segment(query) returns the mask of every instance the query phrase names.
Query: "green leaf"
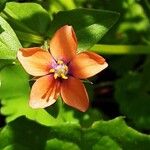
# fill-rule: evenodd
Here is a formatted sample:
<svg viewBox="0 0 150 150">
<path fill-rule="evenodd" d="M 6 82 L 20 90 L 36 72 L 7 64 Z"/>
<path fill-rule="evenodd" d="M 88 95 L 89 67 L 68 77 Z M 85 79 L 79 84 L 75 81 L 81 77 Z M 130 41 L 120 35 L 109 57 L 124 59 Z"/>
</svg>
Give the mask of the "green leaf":
<svg viewBox="0 0 150 150">
<path fill-rule="evenodd" d="M 147 149 L 150 145 L 150 135 L 143 134 L 135 130 L 128 126 L 127 126 L 122 117 L 119 117 L 109 121 L 101 121 L 94 124 L 92 128 L 100 134 L 104 134 L 108 135 L 113 139 L 116 141 L 117 141 L 118 145 L 120 145 L 122 149 L 126 150 L 130 150 L 137 149 L 135 150 Z"/>
<path fill-rule="evenodd" d="M 49 34 L 50 35 L 52 36 L 57 29 L 66 24 L 71 25 L 72 25 L 77 35 L 77 37 L 79 44 L 79 50 L 84 50 L 88 49 L 99 41 L 103 36 L 114 24 L 117 20 L 119 16 L 119 14 L 115 12 L 107 11 L 103 10 L 85 9 L 75 9 L 73 10 L 60 12 L 55 15 L 53 20 L 51 24 L 50 23 Z"/>
<path fill-rule="evenodd" d="M 25 42 L 32 43 L 40 43 L 40 44 L 44 41 L 45 35 L 49 26 L 50 21 L 50 17 L 46 10 L 43 9 L 39 4 L 33 3 L 22 3 L 11 2 L 7 3 L 5 8 L 3 12 L 1 14 L 10 24 L 15 31 L 20 40 Z"/>
<path fill-rule="evenodd" d="M 20 47 L 22 47 L 16 35 L 8 23 L 1 17 L 0 18 L 0 59 L 15 59 L 16 57 L 16 53 Z"/>
<path fill-rule="evenodd" d="M 61 123 L 56 126 L 50 127 L 46 127 L 33 122 L 22 117 L 10 123 L 0 131 L 0 149 L 4 149 L 9 150 L 13 149 L 18 150 L 22 149 L 25 150 L 43 150 L 56 149 L 54 150 L 61 149 L 59 150 L 70 149 L 77 150 L 79 149 L 86 150 L 90 148 L 92 150 L 107 150 L 105 149 L 112 150 L 134 150 L 149 149 L 150 145 L 150 136 L 140 133 L 126 125 L 122 117 L 117 118 L 109 121 L 99 121 L 93 124 L 93 126 L 89 128 L 83 128 L 76 124 L 67 124 L 69 123 L 61 124 Z"/>
<path fill-rule="evenodd" d="M 29 87 L 28 82 L 25 81 L 28 81 L 28 76 L 24 71 L 21 66 L 12 64 L 11 65 L 6 67 L 2 69 L 0 73 L 0 77 L 2 84 L 2 88 L 0 90 L 1 95 L 0 96 L 1 100 L 3 98 L 9 98 L 13 97 L 12 98 L 17 96 L 24 95 L 28 92 L 29 92 Z M 16 92 L 17 90 L 17 94 Z M 16 81 L 18 82 L 15 82 Z"/>
</svg>

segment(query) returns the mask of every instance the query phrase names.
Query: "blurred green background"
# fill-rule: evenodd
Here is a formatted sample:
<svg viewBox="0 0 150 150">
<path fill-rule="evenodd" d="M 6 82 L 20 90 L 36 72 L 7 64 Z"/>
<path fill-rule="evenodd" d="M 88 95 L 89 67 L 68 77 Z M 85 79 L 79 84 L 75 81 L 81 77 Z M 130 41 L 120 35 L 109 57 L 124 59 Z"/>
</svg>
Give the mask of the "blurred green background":
<svg viewBox="0 0 150 150">
<path fill-rule="evenodd" d="M 92 101 L 91 104 L 94 111 L 89 110 L 86 115 L 78 112 L 74 112 L 75 116 L 83 126 L 89 126 L 96 120 L 102 119 L 106 120 L 113 119 L 119 116 L 124 116 L 127 124 L 141 133 L 150 134 L 150 66 L 150 1 L 148 0 L 15 0 L 18 2 L 34 2 L 39 4 L 43 6 L 48 12 L 52 19 L 57 12 L 61 11 L 74 9 L 79 8 L 101 9 L 114 11 L 120 13 L 120 17 L 116 24 L 112 27 L 110 31 L 97 43 L 100 45 L 90 48 L 94 51 L 105 57 L 109 65 L 109 67 L 101 73 L 95 77 L 90 80 L 95 84 L 91 86 L 87 83 L 87 88 L 90 95 Z M 5 125 L 5 115 L 2 115 L 0 121 L 0 125 L 3 126 Z M 6 1 L 16 1 L 14 0 L 1 0 L 1 7 L 4 7 Z M 67 117 L 71 119 L 72 113 L 69 112 Z M 64 109 L 69 110 L 66 105 Z M 148 150 L 143 147 L 141 150 Z M 110 129 L 108 125 L 108 129 L 106 132 Z M 128 149 L 132 149 L 132 146 Z M 99 131 L 102 133 L 104 131 Z M 136 148 L 134 146 L 133 150 Z M 118 137 L 118 135 L 114 139 Z"/>
</svg>

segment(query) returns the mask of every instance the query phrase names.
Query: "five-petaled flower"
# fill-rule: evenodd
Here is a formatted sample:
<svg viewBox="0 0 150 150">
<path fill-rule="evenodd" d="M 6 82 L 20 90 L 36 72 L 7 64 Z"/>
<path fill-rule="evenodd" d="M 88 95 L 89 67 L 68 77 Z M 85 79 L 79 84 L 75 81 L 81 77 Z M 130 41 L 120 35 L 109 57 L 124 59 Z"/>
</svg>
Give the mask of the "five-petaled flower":
<svg viewBox="0 0 150 150">
<path fill-rule="evenodd" d="M 104 58 L 92 52 L 82 52 L 77 54 L 77 39 L 74 30 L 71 26 L 66 25 L 57 30 L 50 42 L 50 52 L 46 51 L 39 47 L 27 48 L 22 48 L 18 51 L 17 56 L 20 62 L 24 68 L 29 74 L 34 76 L 39 77 L 33 85 L 31 91 L 29 105 L 33 108 L 44 108 L 54 104 L 60 94 L 63 100 L 66 104 L 75 108 L 81 111 L 86 111 L 89 105 L 89 99 L 85 88 L 83 84 L 79 79 L 85 79 L 90 77 L 98 73 L 104 69 L 108 66 Z"/>
</svg>

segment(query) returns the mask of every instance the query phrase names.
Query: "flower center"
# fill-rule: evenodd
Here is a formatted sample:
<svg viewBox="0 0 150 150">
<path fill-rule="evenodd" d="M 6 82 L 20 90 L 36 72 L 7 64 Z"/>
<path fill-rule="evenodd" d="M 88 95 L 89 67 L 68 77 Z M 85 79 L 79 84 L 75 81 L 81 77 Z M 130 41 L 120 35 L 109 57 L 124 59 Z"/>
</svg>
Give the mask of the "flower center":
<svg viewBox="0 0 150 150">
<path fill-rule="evenodd" d="M 50 73 L 54 73 L 54 77 L 56 80 L 59 76 L 60 77 L 64 79 L 68 79 L 67 75 L 68 73 L 68 68 L 66 64 L 64 64 L 64 62 L 60 60 L 59 61 L 58 59 L 57 64 L 54 68 L 50 69 L 49 73 L 50 71 Z"/>
</svg>

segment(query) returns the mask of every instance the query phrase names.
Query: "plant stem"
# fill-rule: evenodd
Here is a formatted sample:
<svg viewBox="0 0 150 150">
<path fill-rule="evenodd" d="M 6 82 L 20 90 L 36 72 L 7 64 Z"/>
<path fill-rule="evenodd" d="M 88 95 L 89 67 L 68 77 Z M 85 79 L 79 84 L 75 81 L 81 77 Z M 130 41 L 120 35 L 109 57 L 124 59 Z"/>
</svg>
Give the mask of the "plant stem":
<svg viewBox="0 0 150 150">
<path fill-rule="evenodd" d="M 140 54 L 150 54 L 150 46 L 138 45 L 133 46 L 135 45 L 109 45 L 97 44 L 93 46 L 90 50 L 91 51 L 102 54 L 113 55 L 119 55 L 130 54 L 128 55 L 133 54 L 131 55 L 135 54 L 133 55 Z"/>
</svg>

